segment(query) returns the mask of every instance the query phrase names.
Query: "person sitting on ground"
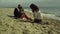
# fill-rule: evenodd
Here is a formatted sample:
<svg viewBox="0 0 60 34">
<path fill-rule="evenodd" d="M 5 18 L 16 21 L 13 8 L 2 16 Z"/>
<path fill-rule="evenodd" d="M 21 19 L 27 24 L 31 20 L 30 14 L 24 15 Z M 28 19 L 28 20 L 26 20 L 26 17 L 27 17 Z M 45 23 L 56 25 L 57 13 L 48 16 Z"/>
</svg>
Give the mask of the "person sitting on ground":
<svg viewBox="0 0 60 34">
<path fill-rule="evenodd" d="M 42 21 L 41 16 L 41 12 L 39 10 L 38 6 L 34 5 L 36 4 L 31 4 L 30 7 L 33 13 L 34 18 L 34 22 L 39 23 L 43 22 Z"/>
<path fill-rule="evenodd" d="M 25 14 L 24 10 L 20 4 L 19 4 L 17 8 L 14 9 L 14 16 L 16 19 L 21 18 L 21 19 L 24 18 L 28 20 L 33 20 Z"/>
</svg>

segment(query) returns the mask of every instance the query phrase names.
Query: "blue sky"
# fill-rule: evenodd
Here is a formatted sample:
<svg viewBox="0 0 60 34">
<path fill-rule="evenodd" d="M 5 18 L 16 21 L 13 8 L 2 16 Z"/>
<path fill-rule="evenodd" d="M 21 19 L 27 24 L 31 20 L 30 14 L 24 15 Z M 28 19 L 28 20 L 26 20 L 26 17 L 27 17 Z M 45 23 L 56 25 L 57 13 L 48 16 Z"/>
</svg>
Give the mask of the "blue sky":
<svg viewBox="0 0 60 34">
<path fill-rule="evenodd" d="M 0 7 L 15 7 L 19 4 L 20 4 L 25 7 L 29 7 L 30 4 L 33 3 L 39 6 L 40 7 L 60 7 L 60 0 L 0 0 Z"/>
</svg>

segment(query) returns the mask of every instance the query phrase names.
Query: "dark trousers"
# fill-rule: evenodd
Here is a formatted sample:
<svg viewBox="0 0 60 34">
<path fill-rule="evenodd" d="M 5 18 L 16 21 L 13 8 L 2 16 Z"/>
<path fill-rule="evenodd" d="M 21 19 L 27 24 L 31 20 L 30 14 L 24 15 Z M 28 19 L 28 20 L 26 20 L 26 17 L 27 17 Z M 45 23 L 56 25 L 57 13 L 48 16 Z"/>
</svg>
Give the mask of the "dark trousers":
<svg viewBox="0 0 60 34">
<path fill-rule="evenodd" d="M 39 23 L 43 22 L 42 21 L 41 19 L 34 19 L 34 22 Z"/>
</svg>

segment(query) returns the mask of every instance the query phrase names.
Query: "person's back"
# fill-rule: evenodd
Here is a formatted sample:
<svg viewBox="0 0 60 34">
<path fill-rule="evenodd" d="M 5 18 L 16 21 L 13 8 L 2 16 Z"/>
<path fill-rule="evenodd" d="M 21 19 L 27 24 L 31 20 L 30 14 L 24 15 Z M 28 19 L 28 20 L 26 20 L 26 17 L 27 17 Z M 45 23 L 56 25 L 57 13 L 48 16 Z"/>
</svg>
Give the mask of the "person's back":
<svg viewBox="0 0 60 34">
<path fill-rule="evenodd" d="M 34 12 L 33 14 L 35 19 L 41 19 L 41 12 L 40 11 L 38 12 Z"/>
<path fill-rule="evenodd" d="M 33 14 L 34 18 L 34 22 L 37 22 L 38 23 L 42 21 L 41 18 L 41 12 L 34 12 Z"/>
</svg>

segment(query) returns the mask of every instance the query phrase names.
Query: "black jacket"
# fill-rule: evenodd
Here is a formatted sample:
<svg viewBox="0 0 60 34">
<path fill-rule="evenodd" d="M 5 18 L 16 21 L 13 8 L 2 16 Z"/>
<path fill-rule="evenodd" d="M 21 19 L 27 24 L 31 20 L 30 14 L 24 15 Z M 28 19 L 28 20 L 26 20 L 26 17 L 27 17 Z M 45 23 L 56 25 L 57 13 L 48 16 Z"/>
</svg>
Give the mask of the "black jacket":
<svg viewBox="0 0 60 34">
<path fill-rule="evenodd" d="M 17 8 L 15 8 L 14 11 L 14 17 L 18 17 L 17 18 L 21 17 L 22 14 L 20 10 L 19 12 Z"/>
</svg>

